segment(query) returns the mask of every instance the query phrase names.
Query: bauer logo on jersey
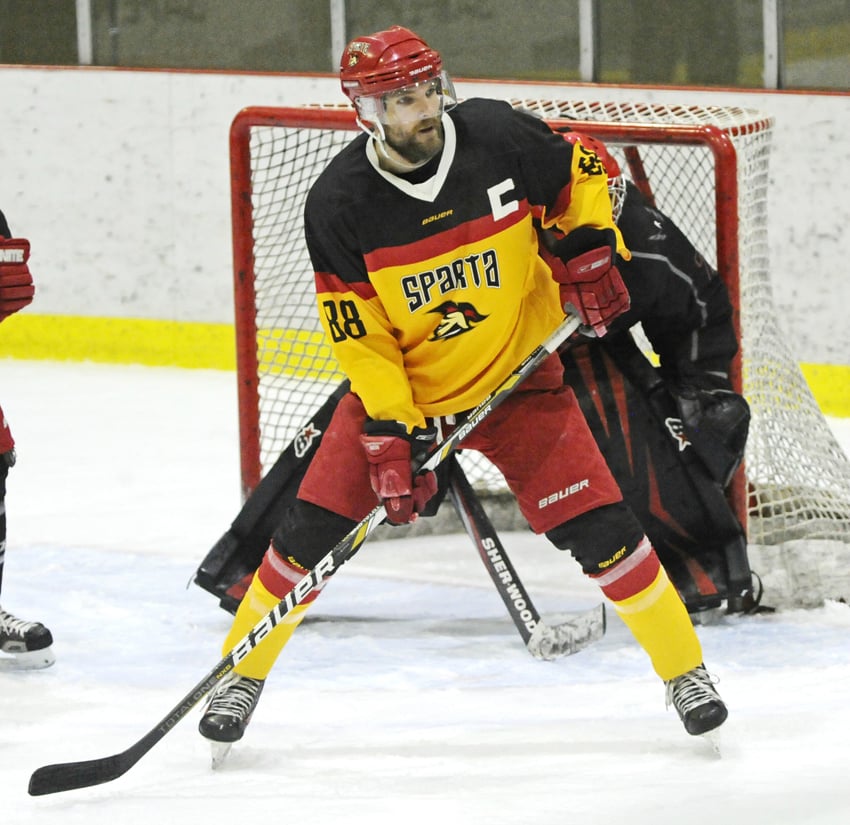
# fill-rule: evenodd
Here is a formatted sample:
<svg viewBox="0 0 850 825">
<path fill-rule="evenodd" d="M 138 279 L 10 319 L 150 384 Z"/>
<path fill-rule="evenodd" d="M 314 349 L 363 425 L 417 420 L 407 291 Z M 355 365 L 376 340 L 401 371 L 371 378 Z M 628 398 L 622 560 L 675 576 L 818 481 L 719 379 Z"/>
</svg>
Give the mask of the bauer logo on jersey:
<svg viewBox="0 0 850 825">
<path fill-rule="evenodd" d="M 677 440 L 679 452 L 684 451 L 691 443 L 686 437 L 681 419 L 677 418 L 667 417 L 664 422 L 666 427 L 675 441 Z"/>
<path fill-rule="evenodd" d="M 488 316 L 481 314 L 471 303 L 447 301 L 428 312 L 442 314 L 442 318 L 435 329 L 433 334 L 429 340 L 436 341 L 452 338 L 469 331 Z"/>
</svg>

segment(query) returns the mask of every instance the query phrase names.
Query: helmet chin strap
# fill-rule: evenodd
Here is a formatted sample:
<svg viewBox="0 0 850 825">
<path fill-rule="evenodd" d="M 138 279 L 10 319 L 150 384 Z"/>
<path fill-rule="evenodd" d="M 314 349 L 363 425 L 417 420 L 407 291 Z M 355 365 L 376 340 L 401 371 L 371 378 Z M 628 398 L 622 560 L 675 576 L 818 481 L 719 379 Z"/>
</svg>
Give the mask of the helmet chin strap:
<svg viewBox="0 0 850 825">
<path fill-rule="evenodd" d="M 431 160 L 431 158 L 427 158 L 417 163 L 412 163 L 400 157 L 396 152 L 394 157 L 389 154 L 387 145 L 385 141 L 373 135 L 373 139 L 375 142 L 379 153 L 387 162 L 392 168 L 388 171 L 405 172 L 409 172 L 417 169 L 423 166 Z"/>
<path fill-rule="evenodd" d="M 432 158 L 427 158 L 417 163 L 412 163 L 400 157 L 396 152 L 394 157 L 389 154 L 385 132 L 380 121 L 376 121 L 371 127 L 357 116 L 357 125 L 369 135 L 376 145 L 379 156 L 391 167 L 387 170 L 396 173 L 404 173 L 416 170 L 429 162 Z"/>
</svg>

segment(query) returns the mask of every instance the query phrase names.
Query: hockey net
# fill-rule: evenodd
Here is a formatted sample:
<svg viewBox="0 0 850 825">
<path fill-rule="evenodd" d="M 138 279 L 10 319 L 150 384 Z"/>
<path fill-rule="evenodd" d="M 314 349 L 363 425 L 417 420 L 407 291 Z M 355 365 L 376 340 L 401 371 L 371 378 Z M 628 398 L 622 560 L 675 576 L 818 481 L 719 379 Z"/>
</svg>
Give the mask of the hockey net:
<svg viewBox="0 0 850 825">
<path fill-rule="evenodd" d="M 732 298 L 742 346 L 732 377 L 750 403 L 752 418 L 744 466 L 730 488 L 730 497 L 747 530 L 752 566 L 762 574 L 766 591 L 779 604 L 817 604 L 825 598 L 850 597 L 845 553 L 850 549 L 850 462 L 838 444 L 789 349 L 773 301 L 768 254 L 767 193 L 772 120 L 762 113 L 735 107 L 517 99 L 511 104 L 534 112 L 556 126 L 569 126 L 604 140 L 623 171 L 669 215 L 722 275 Z M 309 188 L 334 154 L 353 137 L 356 127 L 351 109 L 336 107 L 248 108 L 237 114 L 231 129 L 232 205 L 242 487 L 245 497 L 343 378 L 319 324 L 313 289 L 313 275 L 303 236 L 303 207 Z M 499 471 L 479 455 L 463 453 L 460 460 L 479 495 L 498 498 L 507 490 Z"/>
</svg>

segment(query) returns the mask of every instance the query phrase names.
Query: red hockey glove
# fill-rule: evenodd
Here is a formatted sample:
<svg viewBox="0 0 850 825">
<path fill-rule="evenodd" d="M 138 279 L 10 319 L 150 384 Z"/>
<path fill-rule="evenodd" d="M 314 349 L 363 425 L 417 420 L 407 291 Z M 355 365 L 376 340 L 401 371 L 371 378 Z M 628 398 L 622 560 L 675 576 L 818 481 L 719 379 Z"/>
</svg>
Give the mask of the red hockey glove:
<svg viewBox="0 0 850 825">
<path fill-rule="evenodd" d="M 399 422 L 378 420 L 366 422 L 361 438 L 370 466 L 370 480 L 373 489 L 386 508 L 388 522 L 395 524 L 404 524 L 414 521 L 437 490 L 436 474 L 429 472 L 413 476 L 412 461 L 423 457 L 436 438 L 436 428 L 415 428 L 412 434 L 408 434 L 405 426 Z"/>
<path fill-rule="evenodd" d="M 33 281 L 27 263 L 30 252 L 29 241 L 21 239 L 7 239 L 0 236 L 0 321 L 26 306 L 33 300 L 34 292 Z"/>
<path fill-rule="evenodd" d="M 559 285 L 562 306 L 567 312 L 569 304 L 578 313 L 584 325 L 591 328 L 598 338 L 605 335 L 611 322 L 630 307 L 630 298 L 618 269 L 614 264 L 616 249 L 616 239 L 612 230 L 598 230 L 587 227 L 577 229 L 555 245 L 554 250 L 565 266 L 553 268 L 553 276 Z"/>
<path fill-rule="evenodd" d="M 15 442 L 4 414 L 2 408 L 0 408 L 0 473 L 6 468 L 13 466 L 15 462 L 15 454 L 14 450 Z M 0 499 L 4 498 L 1 492 L 0 494 Z"/>
</svg>

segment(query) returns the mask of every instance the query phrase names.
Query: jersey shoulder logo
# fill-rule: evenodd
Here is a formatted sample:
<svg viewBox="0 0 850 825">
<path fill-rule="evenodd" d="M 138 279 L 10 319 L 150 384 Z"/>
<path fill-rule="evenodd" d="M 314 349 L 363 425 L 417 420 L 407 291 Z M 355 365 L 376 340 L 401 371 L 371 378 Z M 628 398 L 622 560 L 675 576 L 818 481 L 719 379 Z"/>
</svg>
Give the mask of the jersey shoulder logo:
<svg viewBox="0 0 850 825">
<path fill-rule="evenodd" d="M 606 174 L 606 170 L 602 162 L 595 152 L 579 144 L 577 148 L 579 149 L 578 167 L 584 173 L 590 176 L 597 176 Z"/>
<path fill-rule="evenodd" d="M 429 311 L 429 313 L 438 313 L 443 316 L 429 341 L 438 341 L 452 338 L 469 331 L 476 325 L 486 319 L 487 315 L 482 315 L 471 303 L 463 302 L 446 301 L 439 306 Z"/>
<path fill-rule="evenodd" d="M 665 419 L 665 426 L 672 437 L 677 443 L 679 452 L 684 451 L 691 443 L 685 434 L 683 424 L 680 418 L 670 417 Z"/>
<path fill-rule="evenodd" d="M 300 430 L 293 441 L 295 453 L 298 458 L 302 458 L 310 449 L 314 441 L 322 434 L 322 430 L 319 429 L 311 422 Z"/>
</svg>

